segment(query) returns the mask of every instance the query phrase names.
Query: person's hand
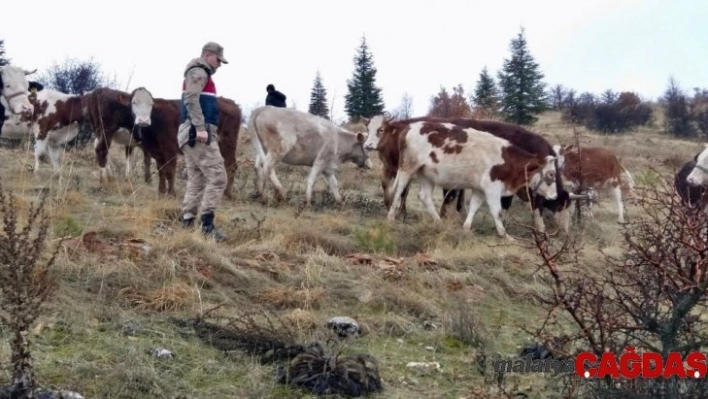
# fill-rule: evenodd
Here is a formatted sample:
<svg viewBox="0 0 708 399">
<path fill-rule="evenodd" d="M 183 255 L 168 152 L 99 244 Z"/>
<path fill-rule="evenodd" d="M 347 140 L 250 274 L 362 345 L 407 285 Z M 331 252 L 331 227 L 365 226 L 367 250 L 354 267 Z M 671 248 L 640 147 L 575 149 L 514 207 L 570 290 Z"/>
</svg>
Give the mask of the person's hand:
<svg viewBox="0 0 708 399">
<path fill-rule="evenodd" d="M 206 142 L 208 138 L 208 134 L 206 130 L 200 130 L 202 131 L 197 131 L 196 137 L 198 141 L 205 143 Z"/>
</svg>

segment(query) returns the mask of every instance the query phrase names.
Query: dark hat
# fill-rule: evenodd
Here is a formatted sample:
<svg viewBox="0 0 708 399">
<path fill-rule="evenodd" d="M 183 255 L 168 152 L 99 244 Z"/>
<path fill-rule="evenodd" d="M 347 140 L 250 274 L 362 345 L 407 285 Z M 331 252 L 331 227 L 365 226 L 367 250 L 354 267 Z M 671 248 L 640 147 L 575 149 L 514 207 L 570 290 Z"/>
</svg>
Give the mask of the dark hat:
<svg viewBox="0 0 708 399">
<path fill-rule="evenodd" d="M 266 90 L 268 91 L 275 90 L 275 88 L 273 84 L 268 84 Z"/>
<path fill-rule="evenodd" d="M 224 58 L 223 53 L 224 49 L 222 46 L 215 42 L 208 42 L 203 46 L 202 51 L 202 52 L 207 51 L 211 52 L 217 55 L 218 59 L 224 64 L 228 64 L 228 61 Z"/>
</svg>

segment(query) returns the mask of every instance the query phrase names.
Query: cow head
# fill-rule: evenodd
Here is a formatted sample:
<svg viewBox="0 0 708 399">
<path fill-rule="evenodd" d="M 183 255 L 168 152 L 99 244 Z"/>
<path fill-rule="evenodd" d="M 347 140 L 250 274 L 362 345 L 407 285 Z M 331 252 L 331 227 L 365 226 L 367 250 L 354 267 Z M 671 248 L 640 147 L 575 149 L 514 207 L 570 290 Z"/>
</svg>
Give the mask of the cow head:
<svg viewBox="0 0 708 399">
<path fill-rule="evenodd" d="M 374 116 L 370 119 L 366 118 L 361 118 L 368 131 L 368 136 L 364 144 L 364 149 L 368 151 L 376 150 L 377 149 L 382 135 L 384 134 L 386 127 L 393 119 L 389 114 L 385 113 L 383 114 Z"/>
<path fill-rule="evenodd" d="M 558 194 L 556 180 L 556 157 L 550 155 L 545 157 L 539 157 L 539 165 L 538 167 L 531 176 L 528 183 L 534 193 L 542 196 L 548 200 L 553 200 L 557 198 Z"/>
<path fill-rule="evenodd" d="M 143 87 L 138 87 L 128 97 L 123 94 L 119 94 L 118 100 L 122 104 L 131 108 L 131 113 L 134 119 L 134 123 L 136 127 L 146 127 L 151 125 L 151 117 L 154 101 L 153 97 L 147 89 Z"/>
<path fill-rule="evenodd" d="M 686 181 L 689 185 L 694 186 L 703 186 L 708 184 L 708 145 L 707 143 L 705 149 L 695 157 L 695 165 L 693 169 L 690 174 L 686 177 Z"/>
<path fill-rule="evenodd" d="M 34 71 L 27 71 L 19 67 L 6 65 L 7 66 L 0 66 L 0 87 L 1 91 L 0 100 L 1 105 L 8 109 L 14 114 L 33 114 L 34 108 L 29 99 L 29 84 L 26 76 L 36 72 L 36 68 Z"/>
<path fill-rule="evenodd" d="M 370 157 L 369 159 L 368 151 L 366 151 L 364 147 L 364 143 L 367 138 L 367 134 L 362 132 L 354 133 L 345 130 L 340 128 L 340 134 L 355 135 L 355 140 L 348 152 L 345 156 L 360 168 L 367 169 L 372 169 L 372 163 Z"/>
</svg>

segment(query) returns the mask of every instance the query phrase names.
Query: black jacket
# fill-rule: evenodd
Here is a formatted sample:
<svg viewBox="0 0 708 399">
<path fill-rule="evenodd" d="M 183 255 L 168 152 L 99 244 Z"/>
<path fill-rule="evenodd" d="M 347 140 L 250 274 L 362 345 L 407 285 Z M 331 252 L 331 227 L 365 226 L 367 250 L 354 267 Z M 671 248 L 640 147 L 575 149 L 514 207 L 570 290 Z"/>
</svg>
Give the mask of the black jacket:
<svg viewBox="0 0 708 399">
<path fill-rule="evenodd" d="M 269 92 L 266 98 L 265 104 L 268 105 L 285 108 L 286 106 L 286 96 L 282 93 L 276 90 L 272 90 L 274 91 Z"/>
</svg>

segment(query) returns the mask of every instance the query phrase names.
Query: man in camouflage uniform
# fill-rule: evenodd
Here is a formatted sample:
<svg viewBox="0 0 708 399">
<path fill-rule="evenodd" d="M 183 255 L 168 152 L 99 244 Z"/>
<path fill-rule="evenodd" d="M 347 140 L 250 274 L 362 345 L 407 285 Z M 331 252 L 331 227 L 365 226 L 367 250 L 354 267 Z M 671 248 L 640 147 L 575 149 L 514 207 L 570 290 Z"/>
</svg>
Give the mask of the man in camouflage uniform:
<svg viewBox="0 0 708 399">
<path fill-rule="evenodd" d="M 183 225 L 187 228 L 192 228 L 199 206 L 202 210 L 201 221 L 202 232 L 208 236 L 212 236 L 219 241 L 225 240 L 225 236 L 216 230 L 214 223 L 214 211 L 220 205 L 227 183 L 224 161 L 219 149 L 217 128 L 219 121 L 219 112 L 215 87 L 212 76 L 221 65 L 229 62 L 223 57 L 223 47 L 215 42 L 210 42 L 203 45 L 201 57 L 191 60 L 187 65 L 184 73 L 183 92 L 181 103 L 181 122 L 178 133 L 178 143 L 185 157 L 188 179 L 183 205 Z"/>
</svg>

